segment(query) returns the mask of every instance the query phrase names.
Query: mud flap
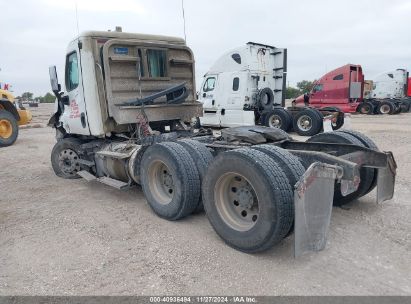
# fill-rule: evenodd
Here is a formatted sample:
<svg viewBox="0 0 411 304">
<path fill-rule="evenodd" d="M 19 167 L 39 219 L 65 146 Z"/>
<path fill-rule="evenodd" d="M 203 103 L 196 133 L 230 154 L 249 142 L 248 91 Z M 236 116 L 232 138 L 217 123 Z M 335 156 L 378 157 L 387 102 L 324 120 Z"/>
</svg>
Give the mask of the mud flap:
<svg viewBox="0 0 411 304">
<path fill-rule="evenodd" d="M 344 124 L 341 129 L 344 130 L 352 130 L 351 116 L 352 115 L 348 113 L 344 113 Z"/>
<path fill-rule="evenodd" d="M 333 203 L 334 189 L 335 179 L 342 177 L 342 168 L 335 166 L 317 162 L 311 165 L 304 174 L 295 186 L 294 198 L 295 208 L 295 214 L 294 257 L 301 256 L 303 253 L 311 251 L 319 251 L 325 248 L 328 229 L 330 222 L 331 214 Z"/>
<path fill-rule="evenodd" d="M 395 181 L 396 171 L 397 166 L 393 156 L 391 152 L 385 152 L 387 155 L 387 167 L 378 169 L 377 190 L 377 203 L 380 203 L 384 201 L 392 199 L 394 194 Z"/>
</svg>

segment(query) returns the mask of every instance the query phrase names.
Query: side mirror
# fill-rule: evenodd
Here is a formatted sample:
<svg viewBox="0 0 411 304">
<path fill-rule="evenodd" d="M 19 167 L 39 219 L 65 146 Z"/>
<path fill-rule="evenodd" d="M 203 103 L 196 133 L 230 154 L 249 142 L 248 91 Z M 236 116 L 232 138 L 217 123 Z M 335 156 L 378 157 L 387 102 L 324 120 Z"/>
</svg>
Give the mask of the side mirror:
<svg viewBox="0 0 411 304">
<path fill-rule="evenodd" d="M 55 94 L 59 93 L 61 89 L 61 87 L 59 83 L 58 84 L 58 80 L 56 66 L 50 66 L 49 68 L 50 82 L 52 90 Z"/>
<path fill-rule="evenodd" d="M 203 95 L 204 99 L 206 97 L 206 93 L 203 93 L 202 97 Z"/>
</svg>

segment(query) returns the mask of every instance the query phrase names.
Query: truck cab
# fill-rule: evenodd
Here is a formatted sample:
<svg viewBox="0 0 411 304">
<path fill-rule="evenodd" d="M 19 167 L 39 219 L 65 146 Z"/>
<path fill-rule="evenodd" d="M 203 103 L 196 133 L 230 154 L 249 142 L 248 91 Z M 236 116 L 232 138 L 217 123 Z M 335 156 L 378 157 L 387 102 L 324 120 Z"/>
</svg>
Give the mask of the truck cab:
<svg viewBox="0 0 411 304">
<path fill-rule="evenodd" d="M 50 68 L 51 81 L 54 91 L 58 98 L 56 102 L 55 113 L 50 122 L 62 135 L 73 134 L 80 136 L 108 137 L 125 132 L 135 132 L 130 129 L 130 124 L 134 125 L 138 116 L 140 120 L 146 120 L 153 130 L 164 128 L 164 124 L 171 124 L 177 121 L 190 122 L 192 116 L 201 116 L 202 112 L 201 104 L 195 100 L 195 90 L 194 57 L 192 51 L 185 44 L 183 39 L 174 37 L 126 33 L 119 28 L 115 31 L 91 31 L 85 32 L 70 42 L 66 51 L 64 80 L 66 93 L 60 92 L 55 67 Z M 161 113 L 156 109 L 161 104 L 162 108 Z M 157 96 L 152 95 L 159 92 L 166 92 Z M 180 99 L 174 98 L 180 93 Z"/>
<path fill-rule="evenodd" d="M 314 83 L 310 93 L 299 96 L 295 101 L 295 106 L 310 106 L 319 109 L 329 107 L 335 107 L 346 113 L 355 112 L 359 104 L 363 99 L 362 93 L 364 89 L 364 76 L 360 65 L 347 64 L 332 71 L 327 73 Z"/>
<path fill-rule="evenodd" d="M 408 78 L 409 74 L 407 70 L 403 69 L 395 69 L 397 70 L 389 71 L 385 72 L 378 75 L 373 78 L 373 86 L 372 90 L 370 94 L 370 98 L 381 99 L 387 99 L 404 98 L 407 96 L 408 86 Z"/>
<path fill-rule="evenodd" d="M 258 118 L 255 113 L 261 107 L 271 108 L 275 106 L 283 106 L 285 97 L 284 92 L 286 80 L 286 49 L 282 49 L 260 44 L 249 42 L 244 46 L 231 50 L 220 57 L 205 75 L 199 93 L 199 100 L 203 105 L 204 115 L 200 119 L 201 125 L 207 126 L 220 127 L 248 126 L 255 125 Z"/>
</svg>

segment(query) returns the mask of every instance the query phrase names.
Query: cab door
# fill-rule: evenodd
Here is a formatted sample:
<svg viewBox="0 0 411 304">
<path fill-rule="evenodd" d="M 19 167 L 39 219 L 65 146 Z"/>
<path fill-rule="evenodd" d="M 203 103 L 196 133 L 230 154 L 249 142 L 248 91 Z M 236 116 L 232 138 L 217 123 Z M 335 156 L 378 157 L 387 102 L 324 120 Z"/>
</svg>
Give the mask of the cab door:
<svg viewBox="0 0 411 304">
<path fill-rule="evenodd" d="M 199 99 L 202 104 L 204 109 L 217 109 L 216 101 L 217 81 L 217 75 L 208 75 L 205 79 L 202 86 L 200 93 Z"/>
<path fill-rule="evenodd" d="M 200 124 L 206 126 L 216 126 L 216 127 L 220 126 L 220 115 L 216 99 L 218 99 L 218 75 L 207 75 L 204 80 L 200 93 L 199 100 L 203 105 L 203 115 L 200 119 Z"/>
<path fill-rule="evenodd" d="M 221 117 L 220 119 L 222 127 L 230 127 L 246 125 L 253 125 L 255 124 L 253 111 L 244 111 L 244 103 L 247 95 L 248 85 L 247 81 L 248 79 L 248 72 L 235 72 L 233 73 L 225 73 L 226 78 L 224 82 L 226 85 L 224 92 L 226 93 L 221 97 L 225 102 L 221 107 L 223 112 L 223 108 L 225 113 L 221 113 Z"/>
<path fill-rule="evenodd" d="M 63 126 L 68 133 L 83 135 L 90 135 L 90 133 L 87 118 L 86 104 L 85 104 L 81 70 L 81 57 L 77 41 L 76 41 L 70 45 L 66 58 L 65 75 L 65 80 L 66 94 L 68 97 L 68 103 L 64 107 L 64 111 L 59 119 L 63 124 Z"/>
</svg>

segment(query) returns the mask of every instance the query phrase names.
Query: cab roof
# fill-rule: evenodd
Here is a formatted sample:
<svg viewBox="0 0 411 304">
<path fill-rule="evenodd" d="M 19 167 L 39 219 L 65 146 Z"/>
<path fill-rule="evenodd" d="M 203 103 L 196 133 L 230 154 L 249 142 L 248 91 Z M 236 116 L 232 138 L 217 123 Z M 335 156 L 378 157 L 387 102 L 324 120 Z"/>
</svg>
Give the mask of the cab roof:
<svg viewBox="0 0 411 304">
<path fill-rule="evenodd" d="M 167 43 L 185 45 L 185 40 L 181 38 L 177 37 L 158 35 L 153 35 L 136 33 L 132 33 L 112 31 L 85 31 L 80 34 L 79 38 L 89 38 L 87 37 L 96 38 L 105 38 L 114 39 L 114 38 L 121 39 L 129 39 L 147 41 L 163 41 Z"/>
</svg>

